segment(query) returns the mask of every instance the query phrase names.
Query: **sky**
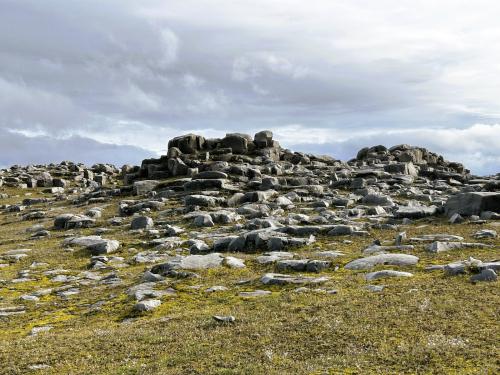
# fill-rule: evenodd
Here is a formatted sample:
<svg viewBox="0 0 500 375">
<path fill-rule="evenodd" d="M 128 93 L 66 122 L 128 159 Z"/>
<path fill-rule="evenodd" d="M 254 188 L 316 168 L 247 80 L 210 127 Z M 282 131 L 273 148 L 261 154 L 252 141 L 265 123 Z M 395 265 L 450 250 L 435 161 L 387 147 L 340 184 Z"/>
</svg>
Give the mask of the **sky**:
<svg viewBox="0 0 500 375">
<path fill-rule="evenodd" d="M 500 3 L 496 0 L 309 0 L 78 0 L 0 0 L 0 165 L 58 162 L 68 160 L 91 163 L 140 164 L 142 159 L 165 154 L 169 138 L 191 132 L 210 137 L 221 137 L 230 132 L 254 133 L 269 128 L 282 145 L 293 150 L 330 155 L 343 160 L 351 158 L 364 146 L 383 144 L 387 146 L 403 143 L 426 147 L 450 160 L 462 162 L 476 174 L 500 173 Z"/>
</svg>

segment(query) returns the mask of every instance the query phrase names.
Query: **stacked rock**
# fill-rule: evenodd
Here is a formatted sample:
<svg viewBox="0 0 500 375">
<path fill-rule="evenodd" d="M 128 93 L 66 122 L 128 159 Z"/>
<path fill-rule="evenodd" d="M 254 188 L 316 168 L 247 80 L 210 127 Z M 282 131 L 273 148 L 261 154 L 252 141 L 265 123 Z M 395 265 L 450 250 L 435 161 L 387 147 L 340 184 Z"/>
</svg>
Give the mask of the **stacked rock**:
<svg viewBox="0 0 500 375">
<path fill-rule="evenodd" d="M 156 159 L 144 159 L 141 165 L 125 172 L 125 182 L 129 183 L 139 178 L 146 179 L 161 179 L 176 176 L 191 176 L 200 172 L 199 167 L 208 161 L 235 162 L 255 161 L 279 161 L 282 153 L 282 149 L 277 141 L 273 140 L 273 135 L 271 131 L 266 130 L 256 133 L 253 139 L 250 135 L 239 133 L 229 133 L 223 138 L 207 139 L 200 135 L 188 134 L 173 138 L 169 141 L 167 154 Z"/>
<path fill-rule="evenodd" d="M 446 161 L 443 156 L 437 154 L 429 151 L 425 148 L 412 146 L 404 144 L 394 146 L 389 149 L 382 145 L 362 148 L 357 154 L 357 158 L 353 160 L 358 166 L 383 164 L 386 171 L 392 173 L 398 173 L 415 176 L 419 175 L 435 179 L 442 179 L 453 178 L 462 182 L 466 179 L 470 172 L 460 163 Z"/>
</svg>

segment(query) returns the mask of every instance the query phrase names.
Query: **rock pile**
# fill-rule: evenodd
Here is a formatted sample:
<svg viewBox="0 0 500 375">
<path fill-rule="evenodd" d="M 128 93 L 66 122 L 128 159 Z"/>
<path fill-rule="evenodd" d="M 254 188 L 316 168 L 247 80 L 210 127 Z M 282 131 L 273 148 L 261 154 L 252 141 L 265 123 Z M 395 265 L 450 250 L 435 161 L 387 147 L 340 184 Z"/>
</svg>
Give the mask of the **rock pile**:
<svg viewBox="0 0 500 375">
<path fill-rule="evenodd" d="M 382 145 L 364 148 L 359 151 L 355 160 L 364 164 L 373 165 L 382 164 L 386 172 L 415 176 L 419 175 L 429 177 L 434 179 L 441 178 L 454 178 L 462 182 L 470 172 L 460 163 L 446 161 L 442 156 L 421 147 L 415 147 L 405 144 L 394 146 L 388 149 Z"/>
<path fill-rule="evenodd" d="M 95 188 L 115 182 L 119 178 L 120 172 L 115 166 L 108 164 L 96 164 L 89 168 L 82 164 L 77 164 L 68 161 L 64 161 L 58 164 L 38 165 L 21 166 L 15 165 L 7 169 L 0 170 L 0 186 L 25 189 L 30 188 L 45 188 L 48 193 L 62 193 L 68 187 L 75 184 L 78 186 L 86 188 Z"/>
<path fill-rule="evenodd" d="M 277 141 L 273 140 L 273 134 L 269 131 L 263 131 L 256 134 L 253 138 L 249 135 L 237 133 L 230 133 L 221 139 L 207 139 L 200 135 L 190 134 L 177 137 L 169 141 L 167 155 L 163 156 L 158 159 L 145 159 L 140 166 L 127 171 L 125 178 L 127 182 L 131 182 L 138 178 L 161 179 L 176 176 L 195 176 L 199 179 L 216 179 L 219 172 L 216 167 L 212 169 L 202 169 L 203 163 L 211 161 L 225 162 L 249 162 L 256 158 L 260 160 L 268 160 L 279 161 L 282 149 Z"/>
<path fill-rule="evenodd" d="M 49 277 L 58 287 L 48 292 L 62 299 L 75 298 L 85 288 L 115 288 L 122 284 L 120 269 L 139 264 L 148 265 L 128 283 L 137 283 L 123 292 L 134 300 L 134 312 L 142 313 L 161 308 L 163 298 L 176 296 L 178 291 L 164 284 L 170 280 L 199 279 L 212 269 L 224 267 L 233 272 L 251 267 L 258 275 L 252 280 L 231 287 L 223 285 L 202 286 L 209 293 L 232 293 L 243 298 L 265 297 L 273 292 L 259 288 L 294 288 L 298 292 L 335 294 L 337 289 L 327 289 L 331 282 L 330 274 L 341 268 L 347 273 L 364 273 L 364 281 L 376 282 L 389 279 L 396 282 L 410 280 L 422 270 L 429 258 L 460 253 L 454 261 L 446 265 L 431 264 L 429 270 L 439 270 L 445 275 L 466 274 L 471 282 L 495 281 L 500 265 L 498 261 L 497 233 L 493 228 L 478 227 L 500 220 L 500 175 L 478 178 L 463 167 L 423 148 L 401 145 L 390 148 L 376 146 L 360 150 L 356 158 L 347 162 L 328 157 L 290 151 L 281 147 L 270 131 L 263 131 L 252 136 L 232 132 L 221 139 L 208 139 L 191 133 L 170 140 L 167 155 L 142 161 L 141 166 L 117 168 L 104 164 L 88 167 L 68 162 L 43 166 L 13 167 L 0 171 L 1 200 L 7 200 L 0 208 L 9 222 L 34 222 L 22 235 L 31 240 L 55 236 L 60 251 L 89 259 L 85 269 L 71 270 L 54 269 L 39 271 L 47 259 L 36 259 L 38 248 L 14 247 L 0 253 L 0 267 L 15 267 L 32 258 L 33 265 L 8 274 L 17 276 L 4 282 L 12 285 Z M 405 232 L 416 219 L 422 223 L 474 225 L 467 239 L 461 235 L 433 232 L 411 237 Z M 361 244 L 355 253 L 346 254 L 334 248 L 321 248 L 325 244 Z M 464 261 L 464 251 L 492 252 L 491 259 Z M 25 305 L 1 308 L 1 316 L 24 313 Z M 7 194 L 14 188 L 37 188 L 22 198 Z M 23 296 L 24 302 L 36 300 L 42 292 L 34 291 Z M 380 241 L 374 233 L 389 233 L 392 240 Z M 384 288 L 370 285 L 365 290 L 380 292 Z"/>
</svg>

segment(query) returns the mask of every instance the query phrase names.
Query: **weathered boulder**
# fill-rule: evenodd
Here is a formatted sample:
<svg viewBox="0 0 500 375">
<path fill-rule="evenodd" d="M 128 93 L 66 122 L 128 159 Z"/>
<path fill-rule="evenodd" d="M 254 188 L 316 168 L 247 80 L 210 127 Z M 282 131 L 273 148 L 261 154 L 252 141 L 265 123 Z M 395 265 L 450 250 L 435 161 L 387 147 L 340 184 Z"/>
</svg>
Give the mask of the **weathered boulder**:
<svg viewBox="0 0 500 375">
<path fill-rule="evenodd" d="M 413 266 L 417 264 L 419 260 L 419 258 L 415 256 L 406 254 L 380 254 L 371 256 L 354 260 L 345 265 L 345 269 L 356 270 L 360 270 L 369 269 L 378 265 L 384 265 L 407 266 Z"/>
<path fill-rule="evenodd" d="M 500 213 L 500 192 L 468 192 L 454 195 L 449 197 L 445 205 L 445 214 L 449 217 L 457 213 L 463 216 L 479 215 L 484 211 L 489 211 L 497 213 Z"/>
<path fill-rule="evenodd" d="M 149 192 L 154 190 L 159 184 L 159 182 L 155 180 L 141 180 L 143 181 L 138 181 L 134 182 L 133 186 L 133 190 L 135 195 L 141 195 Z"/>
<path fill-rule="evenodd" d="M 130 228 L 133 230 L 144 229 L 149 229 L 154 227 L 154 222 L 152 218 L 145 216 L 140 216 L 133 218 Z"/>
<path fill-rule="evenodd" d="M 95 219 L 92 218 L 85 215 L 66 214 L 62 214 L 57 216 L 54 220 L 54 229 L 65 229 L 82 228 L 86 228 L 90 227 L 95 224 Z"/>
<path fill-rule="evenodd" d="M 186 134 L 172 139 L 169 141 L 168 146 L 169 149 L 175 147 L 185 154 L 193 154 L 200 150 L 204 148 L 205 143 L 205 139 L 203 136 L 192 134 Z"/>
<path fill-rule="evenodd" d="M 257 132 L 254 137 L 254 142 L 257 147 L 260 148 L 272 147 L 273 145 L 273 134 L 272 132 L 268 130 Z"/>
<path fill-rule="evenodd" d="M 107 254 L 111 253 L 115 251 L 119 248 L 120 244 L 118 241 L 114 240 L 104 239 L 99 236 L 86 236 L 84 237 L 72 237 L 68 238 L 63 241 L 63 246 L 80 246 L 90 250 L 91 254 L 95 256 L 98 255 Z"/>
<path fill-rule="evenodd" d="M 252 140 L 248 135 L 236 133 L 228 134 L 221 140 L 222 147 L 226 148 L 230 148 L 234 154 L 244 154 L 248 152 L 248 148 L 249 144 Z"/>
</svg>

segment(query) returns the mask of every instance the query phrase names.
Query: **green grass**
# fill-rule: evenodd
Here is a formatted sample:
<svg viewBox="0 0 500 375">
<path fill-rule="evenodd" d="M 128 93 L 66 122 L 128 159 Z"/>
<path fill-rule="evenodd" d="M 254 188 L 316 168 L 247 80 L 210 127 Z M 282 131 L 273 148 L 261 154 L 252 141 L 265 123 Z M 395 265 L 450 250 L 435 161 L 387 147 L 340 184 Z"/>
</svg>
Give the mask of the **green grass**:
<svg viewBox="0 0 500 375">
<path fill-rule="evenodd" d="M 135 301 L 124 295 L 127 288 L 138 283 L 147 265 L 134 265 L 114 270 L 124 282 L 117 286 L 102 285 L 78 286 L 81 293 L 64 300 L 54 294 L 41 297 L 39 302 L 22 302 L 18 296 L 38 289 L 62 286 L 41 273 L 48 269 L 66 269 L 71 276 L 87 270 L 89 255 L 82 251 L 66 252 L 59 245 L 68 232 L 54 231 L 49 239 L 30 240 L 24 230 L 36 222 L 24 222 L 14 213 L 1 213 L 0 218 L 0 252 L 18 248 L 32 248 L 29 256 L 0 270 L 0 279 L 10 280 L 34 261 L 46 261 L 50 266 L 30 271 L 35 281 L 16 284 L 0 283 L 0 306 L 25 305 L 27 314 L 0 318 L 0 374 L 42 373 L 47 374 L 463 374 L 493 374 L 499 372 L 498 329 L 500 297 L 498 283 L 470 283 L 467 276 L 446 277 L 440 272 L 425 272 L 424 267 L 431 264 L 444 264 L 473 256 L 482 260 L 500 259 L 500 239 L 480 241 L 491 243 L 495 247 L 487 249 L 466 249 L 437 254 L 425 253 L 423 243 L 410 252 L 420 257 L 419 266 L 402 269 L 415 273 L 413 278 L 377 280 L 372 283 L 386 286 L 382 293 L 367 292 L 363 273 L 341 269 L 322 272 L 331 279 L 323 288 L 338 290 L 338 294 L 293 292 L 294 287 L 268 287 L 260 284 L 257 278 L 275 268 L 254 263 L 255 255 L 231 254 L 246 259 L 247 268 L 240 270 L 222 268 L 200 272 L 201 279 L 169 280 L 161 283 L 157 289 L 173 287 L 178 295 L 162 297 L 163 304 L 152 313 L 138 314 L 133 311 Z M 392 240 L 397 232 L 384 230 L 372 230 L 369 237 L 352 237 L 353 244 L 342 243 L 343 237 L 320 237 L 315 244 L 295 250 L 304 257 L 316 250 L 338 250 L 347 254 L 333 261 L 338 267 L 361 256 L 361 250 L 375 239 Z M 426 233 L 445 233 L 461 235 L 473 243 L 472 233 L 482 228 L 496 228 L 491 225 L 449 225 L 442 219 L 420 220 L 405 229 L 410 237 Z M 123 245 L 115 255 L 130 258 L 133 254 L 148 249 L 144 243 L 148 238 L 144 235 L 129 232 L 122 227 L 111 227 L 104 237 L 120 240 Z M 50 228 L 53 217 L 62 211 L 83 212 L 92 206 L 77 207 L 58 201 L 43 223 Z M 272 290 L 272 295 L 259 298 L 241 298 L 238 292 L 256 289 Z M 117 215 L 117 198 L 113 198 L 96 227 L 103 226 L 108 218 Z M 236 323 L 220 324 L 212 320 L 212 315 L 235 315 Z M 27 335 L 34 326 L 53 325 L 52 331 L 33 336 Z M 209 294 L 203 291 L 212 285 L 225 285 L 228 291 Z M 9 203 L 19 203 L 27 190 L 18 192 L 19 198 L 8 198 Z M 38 371 L 30 370 L 30 366 L 39 364 L 51 366 Z M 179 215 L 166 218 L 175 224 L 183 223 Z M 74 230 L 73 234 L 91 234 L 93 229 Z M 238 285 L 238 280 L 251 279 L 250 284 Z M 166 208 L 178 206 L 180 202 L 172 200 Z M 102 303 L 100 310 L 92 307 L 98 302 Z M 155 219 L 159 213 L 150 213 Z"/>
</svg>

